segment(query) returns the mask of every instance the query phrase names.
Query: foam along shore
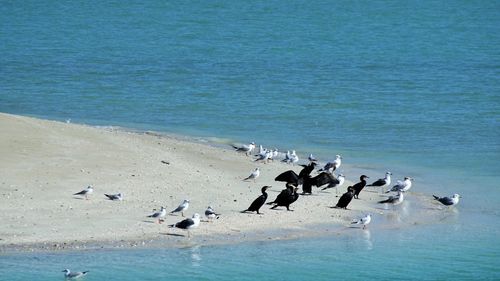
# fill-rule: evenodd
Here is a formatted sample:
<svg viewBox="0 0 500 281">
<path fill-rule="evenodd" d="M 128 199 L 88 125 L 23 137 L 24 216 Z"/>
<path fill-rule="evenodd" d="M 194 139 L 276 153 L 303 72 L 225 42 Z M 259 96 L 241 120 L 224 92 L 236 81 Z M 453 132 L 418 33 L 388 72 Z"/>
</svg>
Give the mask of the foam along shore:
<svg viewBox="0 0 500 281">
<path fill-rule="evenodd" d="M 336 204 L 335 191 L 319 192 L 316 188 L 313 196 L 302 196 L 291 207 L 295 212 L 288 212 L 282 207 L 272 211 L 267 204 L 261 210 L 265 215 L 241 214 L 259 194 L 262 185 L 271 185 L 268 201 L 273 200 L 284 187 L 283 183 L 273 181 L 275 176 L 293 166 L 276 161 L 267 164 L 253 162 L 252 158 L 236 152 L 228 145 L 226 149 L 189 140 L 149 133 L 134 133 L 109 127 L 103 128 L 4 114 L 0 114 L 0 156 L 0 220 L 2 224 L 0 231 L 0 249 L 26 245 L 49 245 L 57 248 L 61 245 L 88 243 L 96 245 L 121 241 L 142 241 L 161 240 L 174 244 L 185 239 L 185 232 L 178 229 L 170 229 L 166 226 L 184 219 L 180 214 L 166 215 L 162 224 L 158 224 L 156 219 L 147 218 L 155 209 L 165 206 L 168 212 L 174 209 L 185 199 L 190 199 L 189 209 L 183 213 L 187 216 L 197 213 L 203 216 L 205 210 L 210 204 L 221 217 L 213 222 L 202 222 L 198 228 L 192 231 L 192 241 L 202 243 L 201 238 L 219 242 L 225 239 L 253 239 L 250 234 L 269 231 L 278 237 L 281 231 L 299 236 L 303 230 L 311 230 L 310 225 L 331 224 L 345 225 L 362 212 L 381 212 L 375 202 L 381 198 L 377 193 L 361 193 L 360 200 L 353 200 L 350 206 L 351 211 L 327 208 Z M 260 177 L 255 181 L 241 181 L 257 167 L 261 169 Z M 81 196 L 74 195 L 91 184 L 94 189 L 88 200 Z M 123 193 L 123 201 L 108 199 L 104 194 Z M 359 176 L 352 175 L 339 191 L 341 192 Z M 299 171 L 301 167 L 294 165 L 293 170 Z"/>
</svg>

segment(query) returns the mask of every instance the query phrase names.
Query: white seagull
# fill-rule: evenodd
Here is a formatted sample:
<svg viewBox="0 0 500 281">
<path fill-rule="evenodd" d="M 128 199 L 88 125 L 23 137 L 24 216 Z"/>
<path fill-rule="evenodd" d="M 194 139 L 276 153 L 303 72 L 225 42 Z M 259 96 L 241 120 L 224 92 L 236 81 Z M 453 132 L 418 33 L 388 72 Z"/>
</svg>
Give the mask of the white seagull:
<svg viewBox="0 0 500 281">
<path fill-rule="evenodd" d="M 273 153 L 271 150 L 266 150 L 261 153 L 257 155 L 257 159 L 253 160 L 256 161 L 261 161 L 265 163 L 268 162 L 269 159 L 272 159 Z"/>
<path fill-rule="evenodd" d="M 287 151 L 285 155 L 285 159 L 281 160 L 281 162 L 285 162 L 290 164 L 290 163 L 294 164 L 298 162 L 299 162 L 299 158 L 293 149 L 291 154 L 290 151 Z"/>
<path fill-rule="evenodd" d="M 208 221 L 213 221 L 214 219 L 218 219 L 220 215 L 221 214 L 216 213 L 211 206 L 208 206 L 205 212 L 205 216 L 207 217 Z"/>
<path fill-rule="evenodd" d="M 183 212 L 187 210 L 189 207 L 189 202 L 191 202 L 187 199 L 185 199 L 177 208 L 170 212 L 170 214 L 178 212 L 181 212 L 181 214 L 184 218 L 184 214 Z"/>
<path fill-rule="evenodd" d="M 72 195 L 76 195 L 85 196 L 85 197 L 88 201 L 88 195 L 92 194 L 93 192 L 93 188 L 90 184 L 87 188 L 81 191 L 74 194 Z"/>
<path fill-rule="evenodd" d="M 321 189 L 324 190 L 331 188 L 335 188 L 336 190 L 336 194 L 338 194 L 338 187 L 341 187 L 345 181 L 345 176 L 343 174 L 339 174 L 337 178 L 336 177 L 337 182 L 333 182 L 331 183 L 327 186 Z"/>
<path fill-rule="evenodd" d="M 72 272 L 68 269 L 67 269 L 63 270 L 66 280 L 67 279 L 76 279 L 81 277 L 87 274 L 90 271 L 76 272 Z"/>
<path fill-rule="evenodd" d="M 245 181 L 253 179 L 254 183 L 255 181 L 260 175 L 260 168 L 255 168 L 255 170 L 246 178 L 242 180 Z"/>
<path fill-rule="evenodd" d="M 392 188 L 385 192 L 388 193 L 392 191 L 400 191 L 404 192 L 408 191 L 411 188 L 412 184 L 413 178 L 409 177 L 405 177 L 403 181 L 398 180 L 396 184 Z"/>
<path fill-rule="evenodd" d="M 296 154 L 295 149 L 294 151 L 293 149 L 291 154 L 288 150 L 287 152 L 284 159 L 281 161 L 284 162 L 294 164 L 298 162 L 299 161 L 299 157 Z"/>
<path fill-rule="evenodd" d="M 123 195 L 120 193 L 116 194 L 103 194 L 110 200 L 114 200 L 112 201 L 116 200 L 121 201 L 123 200 Z"/>
<path fill-rule="evenodd" d="M 333 162 L 329 162 L 321 169 L 318 171 L 324 171 L 332 173 L 340 167 L 342 160 L 341 161 L 342 157 L 340 155 L 336 155 L 336 157 L 334 161 Z"/>
<path fill-rule="evenodd" d="M 308 160 L 311 162 L 317 162 L 317 159 L 312 155 L 314 154 L 310 154 L 308 157 Z"/>
<path fill-rule="evenodd" d="M 173 227 L 183 229 L 188 231 L 188 238 L 190 237 L 190 233 L 189 230 L 192 229 L 196 228 L 199 226 L 200 222 L 200 215 L 197 213 L 196 213 L 191 217 L 193 218 L 188 218 L 174 224 L 170 225 L 169 226 L 169 227 Z"/>
<path fill-rule="evenodd" d="M 162 206 L 160 210 L 160 211 L 154 213 L 148 216 L 149 217 L 153 218 L 157 218 L 158 220 L 158 222 L 160 225 L 162 221 L 163 223 L 163 219 L 166 215 L 166 209 Z"/>
<path fill-rule="evenodd" d="M 366 214 L 366 215 L 358 219 L 353 220 L 351 223 L 352 224 L 359 224 L 363 225 L 363 229 L 365 229 L 367 224 L 368 225 L 371 221 L 371 214 Z"/>
<path fill-rule="evenodd" d="M 252 152 L 255 148 L 255 143 L 253 142 L 249 143 L 251 144 L 239 146 L 232 145 L 235 150 L 241 152 L 245 152 L 245 153 L 247 156 L 252 153 Z"/>
<path fill-rule="evenodd" d="M 459 198 L 462 197 L 458 194 L 454 194 L 451 198 L 449 197 L 440 197 L 433 195 L 434 199 L 438 201 L 444 205 L 449 206 L 453 206 L 459 203 Z"/>
</svg>

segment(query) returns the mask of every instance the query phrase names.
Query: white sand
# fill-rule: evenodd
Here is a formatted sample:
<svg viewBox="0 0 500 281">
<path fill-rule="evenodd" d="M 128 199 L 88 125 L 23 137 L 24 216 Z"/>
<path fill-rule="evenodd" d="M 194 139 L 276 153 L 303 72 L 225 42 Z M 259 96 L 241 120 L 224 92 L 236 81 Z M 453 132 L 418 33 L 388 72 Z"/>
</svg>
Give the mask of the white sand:
<svg viewBox="0 0 500 281">
<path fill-rule="evenodd" d="M 204 211 L 208 205 L 212 205 L 216 211 L 222 213 L 221 218 L 212 223 L 201 223 L 200 227 L 192 232 L 193 237 L 190 241 L 201 243 L 207 240 L 218 241 L 226 239 L 250 239 L 258 233 L 273 233 L 277 239 L 283 233 L 298 235 L 309 232 L 312 225 L 329 224 L 348 225 L 352 218 L 366 211 L 376 212 L 374 201 L 381 199 L 377 193 L 362 192 L 359 200 L 353 200 L 348 211 L 328 208 L 337 202 L 333 188 L 329 193 L 321 192 L 314 188 L 314 196 L 302 196 L 292 206 L 293 212 L 288 212 L 282 207 L 272 211 L 267 204 L 261 210 L 265 215 L 241 214 L 260 193 L 262 185 L 272 185 L 268 200 L 273 200 L 284 187 L 284 183 L 274 181 L 274 177 L 293 166 L 277 162 L 267 164 L 253 162 L 252 158 L 236 152 L 229 146 L 225 149 L 191 141 L 144 133 L 132 133 L 110 128 L 99 128 L 4 114 L 0 114 L 0 222 L 0 247 L 35 245 L 55 246 L 90 243 L 97 245 L 122 241 L 137 243 L 154 240 L 168 241 L 172 244 L 183 243 L 187 238 L 168 234 L 186 234 L 180 230 L 169 229 L 167 225 L 181 220 L 180 215 L 167 215 L 164 224 L 158 224 L 146 217 L 155 208 L 166 207 L 168 211 L 173 210 L 185 197 L 192 202 L 186 216 L 197 212 L 204 217 Z M 83 189 L 88 185 L 93 185 L 95 189 L 89 200 L 82 200 L 72 194 Z M 256 167 L 261 167 L 261 175 L 255 183 L 241 181 Z M 124 202 L 107 201 L 103 193 L 124 193 Z M 341 189 L 342 194 L 350 182 L 347 181 Z M 295 166 L 294 170 L 298 172 L 301 167 Z"/>
</svg>

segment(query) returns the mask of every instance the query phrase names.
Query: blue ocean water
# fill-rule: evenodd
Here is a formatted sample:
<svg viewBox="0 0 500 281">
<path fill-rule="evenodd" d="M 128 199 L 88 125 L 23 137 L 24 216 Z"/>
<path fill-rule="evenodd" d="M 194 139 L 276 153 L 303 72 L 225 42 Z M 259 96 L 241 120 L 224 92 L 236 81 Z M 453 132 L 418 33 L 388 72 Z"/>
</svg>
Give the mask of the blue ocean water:
<svg viewBox="0 0 500 281">
<path fill-rule="evenodd" d="M 305 267 L 325 269 L 325 280 L 340 272 L 346 280 L 366 276 L 346 269 L 353 262 L 367 258 L 367 272 L 383 277 L 382 272 L 395 278 L 409 268 L 414 268 L 413 279 L 498 279 L 496 256 L 500 256 L 500 245 L 496 242 L 500 229 L 494 222 L 499 221 L 500 121 L 500 1 L 494 1 L 203 1 L 178 2 L 156 1 L 70 1 L 5 1 L 0 7 L 0 112 L 99 125 L 112 125 L 182 134 L 197 137 L 243 142 L 253 141 L 282 149 L 295 149 L 303 156 L 313 153 L 325 161 L 337 154 L 343 154 L 345 164 L 375 179 L 390 169 L 398 179 L 408 174 L 415 178 L 414 191 L 442 195 L 461 194 L 463 198 L 453 219 L 440 226 L 411 228 L 411 235 L 404 230 L 378 235 L 371 251 L 357 246 L 367 239 L 357 237 L 266 243 L 269 248 L 284 252 L 294 244 L 296 256 L 259 263 L 260 255 L 252 251 L 253 245 L 200 248 L 207 255 L 205 267 L 211 267 L 211 257 L 226 260 L 225 275 L 193 275 L 194 279 L 234 279 L 261 265 L 264 273 L 274 270 L 279 280 L 311 279 L 277 260 L 300 261 Z M 153 267 L 151 272 L 138 268 L 136 277 L 144 280 L 182 274 L 177 250 L 149 251 L 122 251 L 119 258 L 112 252 L 95 252 L 96 260 L 112 260 L 110 273 L 92 272 L 95 277 L 113 273 L 120 268 L 119 259 L 165 259 L 175 264 L 167 269 L 170 275 L 163 275 L 164 267 Z M 19 263 L 4 265 L 17 258 L 50 271 L 50 265 L 37 264 L 34 257 L 22 255 L 0 259 L 0 275 L 16 279 Z M 74 257 L 74 267 L 88 255 L 84 254 L 54 255 L 52 266 L 57 271 L 65 267 L 57 262 Z M 241 264 L 228 262 L 218 251 L 231 251 L 241 256 Z M 432 277 L 421 268 L 445 275 Z M 351 256 L 340 258 L 337 251 L 345 251 Z M 332 253 L 325 252 L 322 243 L 332 247 Z M 401 249 L 387 250 L 396 244 Z M 417 252 L 412 259 L 407 252 Z"/>
</svg>

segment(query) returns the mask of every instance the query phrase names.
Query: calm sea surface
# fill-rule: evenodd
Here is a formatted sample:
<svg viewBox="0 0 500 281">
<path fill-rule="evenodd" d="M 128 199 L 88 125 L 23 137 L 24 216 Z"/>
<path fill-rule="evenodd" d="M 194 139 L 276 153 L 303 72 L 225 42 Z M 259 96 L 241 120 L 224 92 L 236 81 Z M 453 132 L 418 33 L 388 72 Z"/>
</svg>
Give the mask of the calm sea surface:
<svg viewBox="0 0 500 281">
<path fill-rule="evenodd" d="M 500 1 L 120 1 L 3 1 L 0 7 L 0 112 L 97 125 L 112 125 L 199 137 L 218 142 L 255 142 L 283 150 L 295 149 L 303 159 L 311 152 L 324 161 L 331 160 L 335 154 L 343 154 L 348 179 L 355 180 L 361 172 L 377 179 L 390 169 L 397 180 L 407 175 L 415 177 L 414 192 L 444 196 L 459 192 L 464 198 L 441 224 L 389 230 L 373 229 L 338 237 L 168 250 L 103 251 L 59 254 L 28 254 L 0 256 L 0 280 L 52 280 L 60 278 L 65 267 L 92 271 L 85 280 L 158 280 L 162 279 L 237 280 L 339 280 L 393 279 L 436 280 L 499 279 L 500 189 Z"/>
</svg>

